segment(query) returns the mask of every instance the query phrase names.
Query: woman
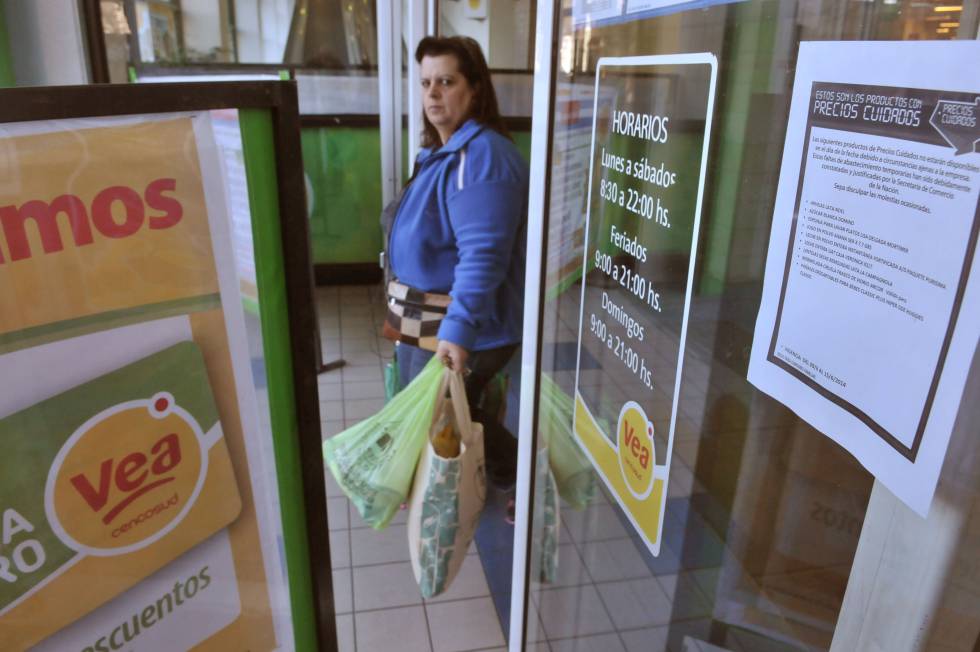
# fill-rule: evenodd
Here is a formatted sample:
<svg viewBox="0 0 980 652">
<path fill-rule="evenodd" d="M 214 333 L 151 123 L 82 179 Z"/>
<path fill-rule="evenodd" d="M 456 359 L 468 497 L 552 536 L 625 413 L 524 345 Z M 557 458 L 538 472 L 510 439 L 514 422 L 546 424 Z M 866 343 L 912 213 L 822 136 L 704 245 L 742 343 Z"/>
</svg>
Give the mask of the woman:
<svg viewBox="0 0 980 652">
<path fill-rule="evenodd" d="M 512 484 L 516 460 L 516 441 L 489 415 L 484 415 L 479 408 L 486 384 L 510 361 L 521 339 L 528 183 L 528 169 L 502 122 L 487 63 L 477 42 L 467 37 L 425 37 L 414 54 L 421 68 L 424 133 L 413 176 L 404 192 L 389 232 L 388 259 L 394 279 L 421 292 L 448 294 L 452 299 L 438 329 L 436 355 L 455 371 L 466 372 L 467 397 L 475 419 L 484 424 L 488 474 L 496 484 Z M 403 386 L 418 374 L 434 353 L 401 342 L 398 347 L 398 362 Z"/>
</svg>

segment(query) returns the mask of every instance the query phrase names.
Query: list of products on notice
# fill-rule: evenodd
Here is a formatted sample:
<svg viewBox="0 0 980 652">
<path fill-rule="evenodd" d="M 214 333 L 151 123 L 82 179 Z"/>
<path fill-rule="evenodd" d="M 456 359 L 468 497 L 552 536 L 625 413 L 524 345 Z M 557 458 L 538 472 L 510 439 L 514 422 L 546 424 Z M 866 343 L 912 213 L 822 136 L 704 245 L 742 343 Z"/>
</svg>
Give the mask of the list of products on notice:
<svg viewBox="0 0 980 652">
<path fill-rule="evenodd" d="M 955 323 L 977 240 L 980 163 L 972 148 L 980 133 L 980 100 L 975 95 L 902 88 L 814 83 L 811 94 L 807 135 L 797 196 L 796 215 L 769 357 L 868 422 L 870 427 L 907 457 L 913 454 L 946 353 L 949 334 Z M 878 390 L 882 369 L 888 369 L 889 391 Z"/>
</svg>

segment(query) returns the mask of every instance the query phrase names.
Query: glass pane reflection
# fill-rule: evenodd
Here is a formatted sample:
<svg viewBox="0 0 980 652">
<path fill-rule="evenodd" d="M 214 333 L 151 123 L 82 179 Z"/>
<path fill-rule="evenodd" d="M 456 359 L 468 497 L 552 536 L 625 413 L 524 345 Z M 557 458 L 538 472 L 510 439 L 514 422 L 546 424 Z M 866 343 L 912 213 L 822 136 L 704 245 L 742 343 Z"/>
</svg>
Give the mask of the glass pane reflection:
<svg viewBox="0 0 980 652">
<path fill-rule="evenodd" d="M 711 51 L 719 61 L 717 94 L 686 347 L 661 552 L 654 558 L 601 480 L 581 510 L 562 496 L 557 502 L 558 528 L 548 521 L 552 491 L 548 474 L 539 468 L 534 489 L 531 579 L 526 649 L 659 651 L 664 650 L 830 650 L 871 495 L 874 480 L 848 453 L 746 382 L 746 372 L 759 300 L 798 46 L 802 40 L 884 40 L 969 38 L 976 34 L 980 2 L 952 9 L 907 1 L 828 3 L 753 0 L 611 24 L 574 23 L 584 3 L 567 0 L 561 6 L 552 133 L 546 279 L 547 297 L 543 310 L 542 375 L 539 422 L 539 467 L 547 466 L 557 436 L 571 429 L 579 319 L 596 66 L 599 58 Z M 609 403 L 608 419 L 631 394 L 627 374 L 607 374 L 602 350 L 584 353 L 579 384 L 598 404 Z M 668 386 L 647 410 L 652 421 L 670 413 L 673 388 Z M 678 280 L 666 269 L 659 281 L 669 286 Z M 648 339 L 676 339 L 676 334 L 653 332 Z M 669 360 L 673 351 L 658 348 L 654 354 Z M 660 89 L 636 89 L 656 97 Z"/>
</svg>

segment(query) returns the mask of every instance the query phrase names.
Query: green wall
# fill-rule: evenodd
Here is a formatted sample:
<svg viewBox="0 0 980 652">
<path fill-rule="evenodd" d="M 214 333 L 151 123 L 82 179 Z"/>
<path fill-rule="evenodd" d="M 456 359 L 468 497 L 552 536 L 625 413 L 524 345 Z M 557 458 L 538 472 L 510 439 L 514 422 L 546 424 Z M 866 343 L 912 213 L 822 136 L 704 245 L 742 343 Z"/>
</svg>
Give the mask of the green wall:
<svg viewBox="0 0 980 652">
<path fill-rule="evenodd" d="M 512 132 L 515 144 L 517 148 L 527 162 L 530 162 L 531 134 L 530 132 Z"/>
<path fill-rule="evenodd" d="M 8 35 L 6 25 L 4 0 L 0 0 L 0 87 L 10 87 L 15 85 Z"/>
<path fill-rule="evenodd" d="M 311 211 L 310 226 L 314 264 L 377 262 L 381 246 L 380 213 L 382 206 L 380 171 L 380 138 L 378 128 L 323 127 L 304 129 L 302 135 L 302 153 L 305 172 L 312 191 L 308 199 Z"/>
<path fill-rule="evenodd" d="M 314 264 L 376 263 L 383 244 L 379 220 L 382 207 L 380 172 L 380 136 L 377 127 L 318 127 L 304 129 L 302 133 L 302 153 L 305 172 L 309 183 L 310 225 Z M 530 132 L 515 132 L 513 136 L 517 147 L 527 161 L 530 157 Z M 408 151 L 406 137 L 402 151 Z"/>
</svg>

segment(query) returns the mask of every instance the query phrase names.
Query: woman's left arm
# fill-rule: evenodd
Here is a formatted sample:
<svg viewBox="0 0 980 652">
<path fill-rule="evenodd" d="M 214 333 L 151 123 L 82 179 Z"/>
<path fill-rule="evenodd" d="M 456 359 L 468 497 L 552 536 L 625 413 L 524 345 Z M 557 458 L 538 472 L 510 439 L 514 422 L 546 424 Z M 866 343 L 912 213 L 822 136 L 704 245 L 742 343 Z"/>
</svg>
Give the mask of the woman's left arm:
<svg viewBox="0 0 980 652">
<path fill-rule="evenodd" d="M 472 349 L 480 325 L 493 310 L 499 289 L 509 271 L 517 234 L 525 219 L 527 186 L 519 179 L 481 181 L 465 186 L 448 200 L 449 217 L 457 243 L 458 257 L 451 294 L 452 300 L 438 333 L 438 337 L 468 350 Z"/>
</svg>

